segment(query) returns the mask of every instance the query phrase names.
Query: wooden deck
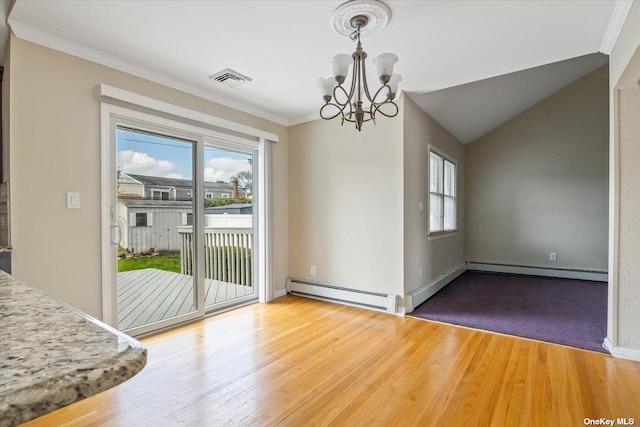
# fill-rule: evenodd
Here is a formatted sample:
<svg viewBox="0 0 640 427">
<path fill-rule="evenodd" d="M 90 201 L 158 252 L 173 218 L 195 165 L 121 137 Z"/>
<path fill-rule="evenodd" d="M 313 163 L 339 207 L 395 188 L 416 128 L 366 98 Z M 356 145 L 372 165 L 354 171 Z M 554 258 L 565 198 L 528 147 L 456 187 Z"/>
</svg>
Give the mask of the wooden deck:
<svg viewBox="0 0 640 427">
<path fill-rule="evenodd" d="M 150 268 L 118 273 L 118 327 L 121 331 L 195 311 L 192 276 Z M 249 286 L 238 285 L 205 278 L 206 293 L 204 306 L 208 306 L 252 294 L 255 288 Z"/>
</svg>

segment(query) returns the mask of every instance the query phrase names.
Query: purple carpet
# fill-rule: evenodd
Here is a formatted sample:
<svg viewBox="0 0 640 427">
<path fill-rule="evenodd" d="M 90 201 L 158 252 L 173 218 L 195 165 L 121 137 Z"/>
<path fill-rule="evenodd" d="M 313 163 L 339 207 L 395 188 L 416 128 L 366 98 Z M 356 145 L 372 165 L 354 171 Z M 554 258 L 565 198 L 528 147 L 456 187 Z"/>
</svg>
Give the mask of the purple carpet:
<svg viewBox="0 0 640 427">
<path fill-rule="evenodd" d="M 467 271 L 418 307 L 410 315 L 416 317 L 550 342 L 601 352 L 606 352 L 601 345 L 606 335 L 607 315 L 607 283 L 599 282 Z"/>
</svg>

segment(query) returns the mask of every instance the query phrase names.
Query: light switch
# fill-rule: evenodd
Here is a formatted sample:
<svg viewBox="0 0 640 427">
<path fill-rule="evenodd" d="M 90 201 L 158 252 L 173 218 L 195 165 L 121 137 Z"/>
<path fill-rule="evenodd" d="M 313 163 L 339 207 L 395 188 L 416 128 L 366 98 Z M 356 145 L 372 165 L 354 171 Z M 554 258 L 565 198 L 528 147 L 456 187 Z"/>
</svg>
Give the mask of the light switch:
<svg viewBox="0 0 640 427">
<path fill-rule="evenodd" d="M 424 211 L 424 205 L 423 201 L 419 201 L 419 211 Z"/>
<path fill-rule="evenodd" d="M 78 192 L 67 192 L 67 208 L 70 209 L 80 209 L 80 193 Z"/>
</svg>

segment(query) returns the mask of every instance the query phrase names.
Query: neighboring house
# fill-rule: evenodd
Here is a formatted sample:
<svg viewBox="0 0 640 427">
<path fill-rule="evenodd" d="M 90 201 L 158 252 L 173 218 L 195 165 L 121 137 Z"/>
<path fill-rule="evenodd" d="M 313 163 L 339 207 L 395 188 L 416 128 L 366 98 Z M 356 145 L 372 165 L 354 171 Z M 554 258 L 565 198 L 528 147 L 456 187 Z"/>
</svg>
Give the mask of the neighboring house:
<svg viewBox="0 0 640 427">
<path fill-rule="evenodd" d="M 185 201 L 192 200 L 193 196 L 193 184 L 191 180 L 149 176 L 134 174 L 122 173 L 118 179 L 118 194 L 130 197 L 137 197 L 154 200 L 170 200 Z M 248 197 L 250 193 L 240 188 L 236 180 L 231 183 L 207 182 L 204 183 L 205 198 L 241 198 Z"/>
</svg>

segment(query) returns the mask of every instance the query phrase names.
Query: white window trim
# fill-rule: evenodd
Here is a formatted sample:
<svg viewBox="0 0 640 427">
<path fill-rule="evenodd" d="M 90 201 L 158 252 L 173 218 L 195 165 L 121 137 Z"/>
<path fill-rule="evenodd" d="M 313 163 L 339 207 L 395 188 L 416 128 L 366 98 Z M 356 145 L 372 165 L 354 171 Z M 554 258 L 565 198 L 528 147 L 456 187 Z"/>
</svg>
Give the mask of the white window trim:
<svg viewBox="0 0 640 427">
<path fill-rule="evenodd" d="M 221 193 L 221 198 L 224 199 L 229 199 L 231 198 L 229 193 Z"/>
<path fill-rule="evenodd" d="M 430 227 L 429 220 L 428 223 L 427 237 L 428 241 L 454 236 L 459 232 L 458 221 L 458 205 L 459 195 L 458 163 L 457 159 L 431 144 L 428 144 L 428 154 L 429 156 L 432 150 L 434 152 L 455 165 L 456 177 L 455 185 L 456 215 L 456 229 L 454 230 L 441 231 L 432 233 Z M 427 184 L 428 188 L 427 207 L 426 212 L 428 216 L 431 210 L 430 207 L 430 168 L 428 171 L 428 180 Z M 429 164 L 429 169 L 430 167 L 430 161 Z"/>
<path fill-rule="evenodd" d="M 204 144 L 208 140 L 227 147 L 253 147 L 257 152 L 257 164 L 260 174 L 255 183 L 262 200 L 257 201 L 254 219 L 258 227 L 255 244 L 257 259 L 256 284 L 259 302 L 267 302 L 273 300 L 273 279 L 271 229 L 272 227 L 270 178 L 271 172 L 271 142 L 278 142 L 278 136 L 261 130 L 242 125 L 192 110 L 187 109 L 106 85 L 100 84 L 94 91 L 94 95 L 101 103 L 101 224 L 103 321 L 112 326 L 117 327 L 117 294 L 114 288 L 116 281 L 115 261 L 112 239 L 115 211 L 113 204 L 116 190 L 113 167 L 116 158 L 115 147 L 111 142 L 115 137 L 115 123 L 119 118 L 150 123 L 157 127 L 164 127 L 204 135 Z M 151 114 L 109 103 L 114 101 L 123 102 L 155 111 L 162 115 Z M 182 119 L 199 122 L 207 127 L 201 127 L 166 118 L 166 114 Z M 201 166 L 196 164 L 197 175 L 203 177 L 204 172 Z M 203 184 L 198 184 L 198 194 L 204 194 Z M 208 126 L 215 126 L 230 133 L 213 130 Z M 198 149 L 202 155 L 205 146 L 199 143 Z M 195 222 L 203 223 L 204 218 L 196 218 Z M 243 133 L 250 138 L 238 136 L 237 133 Z M 204 310 L 204 294 L 200 305 Z"/>
</svg>

